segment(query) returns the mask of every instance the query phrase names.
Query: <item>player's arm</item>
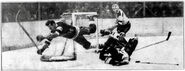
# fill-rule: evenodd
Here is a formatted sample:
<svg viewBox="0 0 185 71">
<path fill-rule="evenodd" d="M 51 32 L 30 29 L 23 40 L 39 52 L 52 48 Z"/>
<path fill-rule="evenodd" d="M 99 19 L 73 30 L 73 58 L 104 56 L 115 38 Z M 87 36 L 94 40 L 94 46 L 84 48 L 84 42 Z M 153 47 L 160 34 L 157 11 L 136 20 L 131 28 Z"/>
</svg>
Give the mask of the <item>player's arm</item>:
<svg viewBox="0 0 185 71">
<path fill-rule="evenodd" d="M 52 33 L 46 36 L 38 35 L 37 37 L 37 41 L 41 42 L 42 41 L 45 39 L 47 39 L 43 42 L 45 43 L 43 47 L 41 49 L 37 50 L 37 54 L 43 55 L 42 54 L 45 50 L 46 49 L 49 47 L 50 43 L 51 42 L 53 38 L 57 37 L 59 35 L 56 33 Z"/>
<path fill-rule="evenodd" d="M 103 36 L 111 34 L 114 29 L 117 28 L 117 24 L 114 24 L 114 25 L 106 29 L 104 29 L 100 30 L 101 36 Z"/>
<path fill-rule="evenodd" d="M 60 36 L 60 31 L 62 31 L 62 27 L 57 27 L 56 31 L 51 33 L 47 36 L 46 35 L 46 39 L 50 40 L 51 42 L 52 39 L 57 37 Z"/>
<path fill-rule="evenodd" d="M 56 31 L 53 32 L 53 31 L 48 35 L 47 36 L 39 35 L 36 37 L 37 41 L 41 42 L 42 40 L 46 39 L 50 41 L 54 38 L 59 37 L 57 36 L 61 36 L 60 35 L 59 31 L 62 31 L 61 27 L 57 27 Z"/>
<path fill-rule="evenodd" d="M 101 36 L 103 36 L 111 34 L 113 29 L 114 29 L 118 26 L 116 25 L 113 26 L 109 28 L 100 30 Z"/>
<path fill-rule="evenodd" d="M 50 34 L 49 35 L 45 37 L 41 35 L 37 36 L 37 41 L 41 42 L 42 40 L 46 39 L 48 40 L 45 40 L 44 44 L 45 43 L 43 47 L 41 49 L 37 50 L 37 54 L 43 55 L 42 54 L 45 50 L 46 49 L 49 47 L 50 43 L 51 42 L 53 38 L 57 37 L 59 35 L 56 33 L 52 33 Z"/>
<path fill-rule="evenodd" d="M 46 39 L 50 40 L 50 41 L 54 38 L 58 37 L 60 35 L 57 33 L 53 33 L 49 34 L 47 37 L 46 35 Z"/>
</svg>

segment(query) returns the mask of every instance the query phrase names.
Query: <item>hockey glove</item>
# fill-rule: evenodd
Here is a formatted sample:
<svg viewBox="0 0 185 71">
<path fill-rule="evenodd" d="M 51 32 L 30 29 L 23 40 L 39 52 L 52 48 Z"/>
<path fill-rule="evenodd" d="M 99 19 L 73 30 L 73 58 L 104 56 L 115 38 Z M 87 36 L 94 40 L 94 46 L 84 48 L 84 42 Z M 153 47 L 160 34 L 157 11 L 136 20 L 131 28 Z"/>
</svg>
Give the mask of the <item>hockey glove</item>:
<svg viewBox="0 0 185 71">
<path fill-rule="evenodd" d="M 90 31 L 90 33 L 95 33 L 96 31 L 96 25 L 95 24 L 91 24 L 89 25 Z"/>
<path fill-rule="evenodd" d="M 45 40 L 45 44 L 41 49 L 37 50 L 37 54 L 43 55 L 42 54 L 45 50 L 46 49 L 47 49 L 50 44 L 50 42 L 46 41 Z"/>
<path fill-rule="evenodd" d="M 41 35 L 39 35 L 36 37 L 37 41 L 41 42 L 44 38 L 45 40 L 45 37 Z"/>
<path fill-rule="evenodd" d="M 111 31 L 105 30 L 100 30 L 101 36 L 103 36 L 111 34 Z"/>
</svg>

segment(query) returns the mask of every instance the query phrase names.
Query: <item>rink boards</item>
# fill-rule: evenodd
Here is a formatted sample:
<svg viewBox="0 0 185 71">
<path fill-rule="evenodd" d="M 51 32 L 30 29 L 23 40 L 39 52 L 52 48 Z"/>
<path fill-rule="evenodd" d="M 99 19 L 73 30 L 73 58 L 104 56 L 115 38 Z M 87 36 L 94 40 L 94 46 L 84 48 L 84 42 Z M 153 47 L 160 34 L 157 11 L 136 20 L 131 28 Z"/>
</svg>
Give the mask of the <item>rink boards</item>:
<svg viewBox="0 0 185 71">
<path fill-rule="evenodd" d="M 168 31 L 172 31 L 174 33 L 171 35 L 183 35 L 183 25 L 184 21 L 182 17 L 169 17 L 165 18 L 131 18 L 130 20 L 131 24 L 131 28 L 127 34 L 127 36 L 132 36 L 135 34 L 137 34 L 143 36 L 155 36 L 164 35 L 168 33 Z M 25 48 L 31 46 L 33 46 L 31 42 L 27 36 L 24 32 L 18 25 L 16 22 L 12 22 L 8 23 L 2 23 L 2 47 L 6 49 L 4 50 L 10 50 L 16 47 L 21 47 Z M 42 20 L 44 21 L 39 21 L 21 22 L 21 23 L 25 28 L 33 39 L 34 39 L 35 42 L 37 40 L 35 39 L 37 35 L 47 35 L 49 32 L 49 30 L 45 25 L 46 20 Z M 99 18 L 98 21 L 98 28 L 100 29 L 104 29 L 109 27 L 114 23 L 115 19 L 105 19 Z M 84 22 L 88 22 L 87 20 L 83 20 Z M 55 20 L 58 21 L 59 21 L 59 19 Z M 20 42 L 17 42 L 18 41 Z"/>
</svg>

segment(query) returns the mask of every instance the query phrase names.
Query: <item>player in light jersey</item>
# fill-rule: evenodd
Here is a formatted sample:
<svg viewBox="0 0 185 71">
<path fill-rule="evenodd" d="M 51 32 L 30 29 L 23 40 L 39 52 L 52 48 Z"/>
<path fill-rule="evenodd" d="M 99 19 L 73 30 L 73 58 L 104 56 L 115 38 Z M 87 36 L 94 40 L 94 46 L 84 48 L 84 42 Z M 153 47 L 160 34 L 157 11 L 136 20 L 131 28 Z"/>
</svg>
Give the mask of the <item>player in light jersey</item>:
<svg viewBox="0 0 185 71">
<path fill-rule="evenodd" d="M 129 30 L 131 26 L 130 21 L 129 23 L 129 18 L 127 17 L 123 11 L 123 10 L 120 9 L 118 5 L 119 4 L 113 4 L 112 7 L 112 9 L 116 15 L 116 21 L 114 25 L 115 26 L 113 26 L 107 29 L 111 31 L 116 28 L 117 28 L 118 33 L 122 32 L 122 33 L 126 35 L 126 34 Z"/>
</svg>

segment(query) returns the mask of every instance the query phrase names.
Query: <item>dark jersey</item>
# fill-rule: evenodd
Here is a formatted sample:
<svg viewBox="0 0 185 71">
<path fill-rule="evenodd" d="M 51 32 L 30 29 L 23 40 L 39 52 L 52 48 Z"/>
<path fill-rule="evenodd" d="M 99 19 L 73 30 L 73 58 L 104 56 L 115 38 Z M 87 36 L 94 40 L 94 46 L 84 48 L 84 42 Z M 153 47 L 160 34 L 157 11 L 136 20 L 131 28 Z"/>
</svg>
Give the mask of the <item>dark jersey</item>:
<svg viewBox="0 0 185 71">
<path fill-rule="evenodd" d="M 63 36 L 63 37 L 71 39 L 72 38 L 76 36 L 77 32 L 77 31 L 76 27 L 69 25 L 63 22 L 58 22 L 57 25 L 57 29 L 55 31 L 51 31 L 51 33 L 55 33 L 55 32 L 59 33 L 59 36 Z"/>
</svg>

